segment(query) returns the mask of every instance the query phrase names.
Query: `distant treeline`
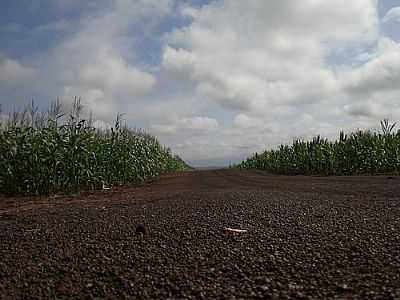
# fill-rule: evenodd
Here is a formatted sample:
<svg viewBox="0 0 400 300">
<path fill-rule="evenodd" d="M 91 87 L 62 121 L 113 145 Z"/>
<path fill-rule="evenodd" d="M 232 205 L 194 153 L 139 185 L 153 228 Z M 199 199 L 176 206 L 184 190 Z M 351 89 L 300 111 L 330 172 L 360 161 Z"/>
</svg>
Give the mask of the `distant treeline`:
<svg viewBox="0 0 400 300">
<path fill-rule="evenodd" d="M 400 173 L 400 131 L 394 132 L 395 123 L 392 124 L 386 119 L 381 122 L 382 132 L 373 132 L 369 130 L 363 131 L 358 131 L 348 134 L 340 132 L 339 139 L 335 141 L 330 141 L 319 136 L 315 137 L 311 141 L 295 140 L 292 145 L 282 145 L 276 150 L 269 150 L 259 154 L 257 153 L 241 163 L 236 167 L 248 169 L 260 169 L 279 174 L 288 174 L 293 175 L 297 174 L 312 175 L 350 175 L 365 174 L 396 173 Z"/>
<path fill-rule="evenodd" d="M 99 189 L 116 185 L 147 180 L 158 176 L 163 173 L 168 172 L 185 170 L 189 168 L 178 156 L 174 156 L 169 149 L 160 145 L 156 138 L 139 130 L 134 130 L 121 125 L 121 115 L 117 116 L 114 126 L 109 129 L 98 129 L 93 127 L 93 121 L 81 118 L 82 106 L 79 99 L 75 99 L 71 112 L 67 116 L 63 113 L 59 101 L 53 103 L 47 112 L 41 113 L 33 104 L 22 111 L 11 113 L 8 118 L 0 122 L 0 194 L 47 194 L 61 192 L 75 193 L 82 189 Z"/>
</svg>

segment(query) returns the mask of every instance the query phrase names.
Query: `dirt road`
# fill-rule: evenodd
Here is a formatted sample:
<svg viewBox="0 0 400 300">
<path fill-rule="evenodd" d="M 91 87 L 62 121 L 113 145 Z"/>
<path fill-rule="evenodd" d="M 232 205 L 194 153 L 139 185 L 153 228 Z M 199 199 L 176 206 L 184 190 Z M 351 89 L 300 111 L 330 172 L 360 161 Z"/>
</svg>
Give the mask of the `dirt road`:
<svg viewBox="0 0 400 300">
<path fill-rule="evenodd" d="M 166 176 L 156 183 L 137 187 L 125 187 L 110 191 L 83 194 L 77 197 L 54 197 L 38 199 L 20 198 L 0 198 L 0 299 L 76 298 L 201 299 L 286 299 L 400 299 L 400 178 L 389 176 L 367 177 L 290 177 L 269 175 L 260 171 L 215 170 L 184 173 Z M 149 226 L 150 232 L 147 239 L 136 232 L 137 225 Z M 226 233 L 225 227 L 247 230 L 236 234 Z"/>
</svg>

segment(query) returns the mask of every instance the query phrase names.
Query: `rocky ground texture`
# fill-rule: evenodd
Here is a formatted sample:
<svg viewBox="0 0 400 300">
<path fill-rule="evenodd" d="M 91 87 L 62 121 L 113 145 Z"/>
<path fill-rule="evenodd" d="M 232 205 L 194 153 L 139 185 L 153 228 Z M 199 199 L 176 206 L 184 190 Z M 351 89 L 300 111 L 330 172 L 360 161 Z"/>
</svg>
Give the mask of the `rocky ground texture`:
<svg viewBox="0 0 400 300">
<path fill-rule="evenodd" d="M 21 198 L 0 198 L 0 299 L 78 298 L 199 299 L 400 299 L 400 178 L 395 176 L 357 177 L 333 177 L 273 176 L 260 171 L 215 170 L 184 173 L 166 176 L 156 183 L 139 187 L 122 187 L 111 191 L 84 193 L 77 197 Z M 240 233 L 226 232 L 225 227 L 246 230 Z"/>
</svg>

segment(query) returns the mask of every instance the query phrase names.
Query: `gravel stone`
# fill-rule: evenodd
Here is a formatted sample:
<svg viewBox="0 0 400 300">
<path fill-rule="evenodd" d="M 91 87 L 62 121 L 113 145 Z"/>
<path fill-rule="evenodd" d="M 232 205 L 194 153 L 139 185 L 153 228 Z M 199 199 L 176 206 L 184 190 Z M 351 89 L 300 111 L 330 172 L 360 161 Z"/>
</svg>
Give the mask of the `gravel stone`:
<svg viewBox="0 0 400 300">
<path fill-rule="evenodd" d="M 118 299 L 400 299 L 400 193 L 399 176 L 330 177 L 276 176 L 259 171 L 215 170 L 190 172 L 163 176 L 159 182 L 149 185 L 119 187 L 112 191 L 86 192 L 74 198 L 60 196 L 44 198 L 0 198 L 0 299 L 93 299 L 97 298 Z M 247 230 L 243 233 L 225 234 L 226 227 Z M 147 226 L 151 232 L 146 239 Z"/>
</svg>

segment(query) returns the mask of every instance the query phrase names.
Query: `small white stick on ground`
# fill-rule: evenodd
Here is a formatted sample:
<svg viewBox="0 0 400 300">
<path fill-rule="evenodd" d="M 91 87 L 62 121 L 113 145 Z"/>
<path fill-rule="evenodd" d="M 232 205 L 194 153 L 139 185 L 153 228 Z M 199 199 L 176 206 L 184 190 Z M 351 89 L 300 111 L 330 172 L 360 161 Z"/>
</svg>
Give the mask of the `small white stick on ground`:
<svg viewBox="0 0 400 300">
<path fill-rule="evenodd" d="M 247 231 L 248 230 L 237 229 L 226 227 L 225 226 L 224 231 L 226 234 L 230 233 L 235 234 L 246 233 Z"/>
</svg>

